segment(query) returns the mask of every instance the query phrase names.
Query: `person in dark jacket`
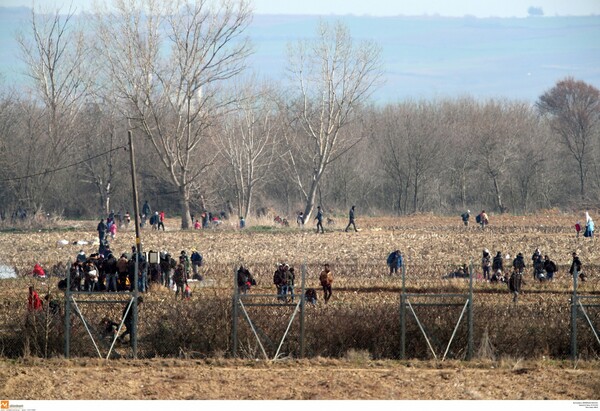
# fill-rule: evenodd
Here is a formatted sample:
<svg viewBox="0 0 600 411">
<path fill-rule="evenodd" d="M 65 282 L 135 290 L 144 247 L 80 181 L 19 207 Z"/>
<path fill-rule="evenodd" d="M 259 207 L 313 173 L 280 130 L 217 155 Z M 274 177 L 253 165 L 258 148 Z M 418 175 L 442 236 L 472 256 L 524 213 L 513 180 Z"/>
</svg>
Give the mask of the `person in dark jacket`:
<svg viewBox="0 0 600 411">
<path fill-rule="evenodd" d="M 355 232 L 357 232 L 358 231 L 355 224 L 355 207 L 353 204 L 351 208 L 349 211 L 349 222 L 346 228 L 345 227 L 345 232 L 347 232 L 351 225 L 352 226 L 353 226 Z"/>
<path fill-rule="evenodd" d="M 316 220 L 317 220 L 316 232 L 319 233 L 319 227 L 320 227 L 322 235 L 324 233 L 323 224 L 323 213 L 320 206 L 318 206 L 317 209 L 317 213 L 315 219 Z"/>
<path fill-rule="evenodd" d="M 125 332 L 118 337 L 119 341 L 123 342 L 126 335 L 130 335 L 130 341 L 132 341 L 134 337 L 133 328 L 133 305 L 126 304 L 124 308 L 122 316 L 124 319 L 123 324 L 126 328 Z M 138 296 L 137 301 L 138 313 L 140 307 L 143 302 L 143 296 Z"/>
<path fill-rule="evenodd" d="M 550 259 L 548 255 L 544 255 L 544 269 L 546 273 L 547 279 L 547 280 L 552 281 L 554 273 L 557 271 L 557 267 L 555 263 L 551 260 Z"/>
<path fill-rule="evenodd" d="M 249 270 L 242 265 L 241 264 L 237 272 L 237 281 L 238 289 L 241 294 L 246 294 L 250 290 L 251 286 L 256 285 L 256 282 Z"/>
<path fill-rule="evenodd" d="M 467 211 L 462 214 L 461 213 L 461 218 L 465 227 L 466 225 L 468 228 L 470 215 L 470 210 L 467 210 Z"/>
<path fill-rule="evenodd" d="M 513 295 L 513 302 L 517 304 L 518 296 L 521 291 L 523 283 L 522 271 L 518 270 L 517 266 L 513 266 L 513 272 L 508 282 L 509 289 Z"/>
<path fill-rule="evenodd" d="M 390 275 L 398 273 L 398 269 L 402 267 L 403 261 L 402 256 L 400 250 L 395 250 L 388 255 L 386 262 L 390 270 Z"/>
<path fill-rule="evenodd" d="M 484 280 L 489 281 L 490 279 L 490 271 L 492 263 L 492 259 L 488 249 L 487 248 L 483 250 L 482 257 L 482 266 L 483 276 Z"/>
<path fill-rule="evenodd" d="M 524 262 L 524 259 L 522 253 L 518 253 L 516 258 L 513 261 L 513 268 L 515 269 L 522 274 L 526 266 Z"/>
<path fill-rule="evenodd" d="M 576 272 L 581 280 L 582 281 L 586 281 L 586 277 L 584 273 L 582 271 L 582 264 L 580 260 L 577 252 L 573 252 L 572 255 L 573 259 L 569 272 L 571 275 L 575 275 Z"/>
<path fill-rule="evenodd" d="M 497 251 L 497 253 L 492 262 L 492 268 L 493 274 L 497 276 L 498 277 L 502 276 L 503 270 L 503 260 L 502 255 L 500 251 Z"/>
<path fill-rule="evenodd" d="M 97 227 L 97 229 L 99 237 L 99 243 L 102 244 L 103 244 L 108 228 L 104 221 L 104 219 L 101 219 Z"/>
</svg>

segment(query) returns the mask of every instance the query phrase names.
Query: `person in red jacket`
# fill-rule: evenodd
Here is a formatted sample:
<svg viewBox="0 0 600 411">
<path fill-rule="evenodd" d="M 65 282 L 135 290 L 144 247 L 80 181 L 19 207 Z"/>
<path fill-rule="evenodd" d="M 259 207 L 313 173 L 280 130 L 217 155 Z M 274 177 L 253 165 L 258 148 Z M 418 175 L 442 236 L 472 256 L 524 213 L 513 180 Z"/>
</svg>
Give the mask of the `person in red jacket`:
<svg viewBox="0 0 600 411">
<path fill-rule="evenodd" d="M 29 311 L 41 311 L 42 309 L 42 302 L 37 292 L 35 291 L 33 286 L 29 286 L 28 307 Z"/>
<path fill-rule="evenodd" d="M 34 266 L 33 272 L 33 276 L 36 277 L 45 278 L 46 276 L 46 275 L 43 269 L 38 262 Z"/>
</svg>

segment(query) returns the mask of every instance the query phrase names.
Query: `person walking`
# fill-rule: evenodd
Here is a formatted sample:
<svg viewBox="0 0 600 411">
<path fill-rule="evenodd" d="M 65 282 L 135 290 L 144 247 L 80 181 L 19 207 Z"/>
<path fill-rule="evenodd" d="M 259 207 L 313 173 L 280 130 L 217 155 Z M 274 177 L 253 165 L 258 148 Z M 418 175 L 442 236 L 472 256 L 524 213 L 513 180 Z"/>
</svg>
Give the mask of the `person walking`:
<svg viewBox="0 0 600 411">
<path fill-rule="evenodd" d="M 508 283 L 509 289 L 513 295 L 513 302 L 517 304 L 518 296 L 521 291 L 522 286 L 523 282 L 522 272 L 517 269 L 519 268 L 515 267 Z"/>
<path fill-rule="evenodd" d="M 159 216 L 158 226 L 157 230 L 160 230 L 161 226 L 164 232 L 165 230 L 164 221 L 165 217 L 165 213 L 164 211 L 160 211 Z"/>
<path fill-rule="evenodd" d="M 353 226 L 355 232 L 357 232 L 358 231 L 355 224 L 355 205 L 352 205 L 352 206 L 349 211 L 349 222 L 345 230 L 345 232 L 348 232 L 348 229 L 351 227 L 349 226 Z"/>
<path fill-rule="evenodd" d="M 332 296 L 332 291 L 333 275 L 329 268 L 329 264 L 324 264 L 324 268 L 319 277 L 321 285 L 323 289 L 324 295 L 324 300 L 326 304 Z"/>
<path fill-rule="evenodd" d="M 317 214 L 315 218 L 315 220 L 317 220 L 316 232 L 319 233 L 319 227 L 320 227 L 322 235 L 324 233 L 323 224 L 323 213 L 320 206 L 318 206 L 317 209 Z"/>
<path fill-rule="evenodd" d="M 572 254 L 572 258 L 573 258 L 571 266 L 569 272 L 572 276 L 576 274 L 578 275 L 582 282 L 586 281 L 586 277 L 584 273 L 582 271 L 582 264 L 579 257 L 577 252 L 575 250 Z"/>
<path fill-rule="evenodd" d="M 462 214 L 461 213 L 461 218 L 463 222 L 464 226 L 468 227 L 469 223 L 470 214 L 470 210 L 467 210 L 467 211 Z"/>
<path fill-rule="evenodd" d="M 103 219 L 102 218 L 97 226 L 97 228 L 99 239 L 99 243 L 102 244 L 105 238 L 108 228 Z"/>
</svg>

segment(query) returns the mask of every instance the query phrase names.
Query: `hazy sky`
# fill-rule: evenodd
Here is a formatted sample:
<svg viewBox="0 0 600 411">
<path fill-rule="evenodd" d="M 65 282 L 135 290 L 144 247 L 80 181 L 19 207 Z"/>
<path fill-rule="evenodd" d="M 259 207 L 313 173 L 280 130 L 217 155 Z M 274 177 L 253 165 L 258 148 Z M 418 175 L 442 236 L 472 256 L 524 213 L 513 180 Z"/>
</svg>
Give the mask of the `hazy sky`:
<svg viewBox="0 0 600 411">
<path fill-rule="evenodd" d="M 254 0 L 255 12 L 262 14 L 348 14 L 382 16 L 397 15 L 409 15 L 438 14 L 444 16 L 456 16 L 473 15 L 479 17 L 523 17 L 527 15 L 527 10 L 529 6 L 541 7 L 546 16 L 561 15 L 584 15 L 595 14 L 600 15 L 600 0 L 417 0 L 269 0 Z M 46 6 L 52 4 L 65 9 L 72 3 L 78 10 L 91 10 L 94 0 L 37 0 L 36 4 Z M 32 0 L 0 0 L 0 6 L 31 6 Z"/>
</svg>

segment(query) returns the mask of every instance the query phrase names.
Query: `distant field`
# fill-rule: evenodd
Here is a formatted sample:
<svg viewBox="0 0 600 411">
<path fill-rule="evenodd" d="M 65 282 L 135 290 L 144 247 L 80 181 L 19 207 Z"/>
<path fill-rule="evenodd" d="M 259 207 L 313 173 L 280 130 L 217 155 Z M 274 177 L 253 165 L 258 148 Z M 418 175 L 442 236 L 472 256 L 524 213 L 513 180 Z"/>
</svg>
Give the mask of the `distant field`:
<svg viewBox="0 0 600 411">
<path fill-rule="evenodd" d="M 307 356 L 342 357 L 350 349 L 366 350 L 372 358 L 396 358 L 399 351 L 398 339 L 400 276 L 390 277 L 385 262 L 388 252 L 398 248 L 404 253 L 406 264 L 406 289 L 413 294 L 468 293 L 468 280 L 441 280 L 443 275 L 464 263 L 472 265 L 474 270 L 475 350 L 490 344 L 489 355 L 495 359 L 505 355 L 533 358 L 544 355 L 568 359 L 570 347 L 569 308 L 572 279 L 568 273 L 572 250 L 578 250 L 589 280 L 579 286 L 580 294 L 600 295 L 599 251 L 595 240 L 576 238 L 572 226 L 579 216 L 550 213 L 524 217 L 492 216 L 490 226 L 483 230 L 476 226 L 463 227 L 460 219 L 427 215 L 396 218 L 358 218 L 359 233 L 343 231 L 346 221 L 337 221 L 322 235 L 315 233 L 312 227 L 279 228 L 266 220 L 241 232 L 226 222 L 217 229 L 180 232 L 176 220 L 167 220 L 167 232 L 142 231 L 144 250 L 166 250 L 177 256 L 181 250 L 198 249 L 204 256 L 204 284 L 194 283 L 192 301 L 175 301 L 174 292 L 155 284 L 147 295 L 141 324 L 143 356 L 171 356 L 183 353 L 202 357 L 222 355 L 230 350 L 232 284 L 234 271 L 241 263 L 250 268 L 258 282 L 251 294 L 275 294 L 272 277 L 277 262 L 286 262 L 296 267 L 298 293 L 304 266 L 306 286 L 320 290 L 318 276 L 324 262 L 330 264 L 335 276 L 333 298 L 327 306 L 321 302 L 307 311 Z M 0 234 L 0 263 L 15 266 L 20 275 L 28 274 L 36 261 L 46 268 L 72 261 L 81 248 L 89 255 L 97 246 L 71 245 L 78 240 L 94 241 L 96 222 L 67 222 L 61 222 L 63 229 L 57 231 Z M 531 268 L 531 255 L 537 246 L 559 264 L 559 271 L 551 284 L 533 281 L 529 267 L 525 274 L 526 284 L 518 304 L 514 305 L 505 285 L 487 283 L 481 279 L 480 259 L 483 248 L 509 255 L 508 266 L 517 252 L 522 252 Z M 33 282 L 41 293 L 49 292 L 61 298 L 56 289 L 57 277 L 43 280 L 26 278 L 3 281 L 0 297 L 10 308 L 1 321 L 8 330 L 18 316 L 25 316 L 26 287 Z M 442 351 L 460 312 L 450 308 L 432 309 L 420 313 L 437 334 L 435 343 Z M 287 321 L 271 319 L 287 317 L 286 309 L 256 309 L 258 324 L 274 342 L 285 329 Z M 587 358 L 597 358 L 600 348 L 582 318 L 580 333 L 580 354 Z M 411 323 L 408 355 L 424 358 L 431 356 L 415 323 Z M 132 228 L 119 232 L 110 247 L 118 254 L 129 251 L 134 241 L 134 232 Z M 61 324 L 57 324 L 56 340 L 48 346 L 39 342 L 34 351 L 56 356 L 62 352 Z M 465 327 L 459 329 L 450 358 L 462 359 L 465 355 Z M 243 356 L 253 356 L 260 352 L 249 330 L 244 328 Z M 108 314 L 115 319 L 120 317 L 120 307 L 110 309 L 84 308 L 96 319 Z M 79 355 L 95 355 L 85 344 L 85 330 L 80 327 L 80 345 L 74 345 Z M 5 344 L 13 344 L 5 355 L 20 355 L 22 348 L 16 337 Z M 292 338 L 283 350 L 292 357 L 298 355 L 297 341 Z M 600 311 L 590 308 L 591 321 L 600 322 Z M 57 246 L 60 239 L 68 240 L 69 245 Z M 292 337 L 297 337 L 298 329 L 292 328 Z M 198 332 L 187 332 L 191 327 Z"/>
</svg>

